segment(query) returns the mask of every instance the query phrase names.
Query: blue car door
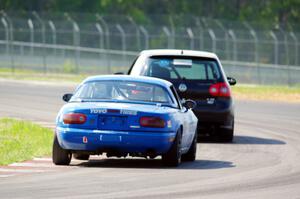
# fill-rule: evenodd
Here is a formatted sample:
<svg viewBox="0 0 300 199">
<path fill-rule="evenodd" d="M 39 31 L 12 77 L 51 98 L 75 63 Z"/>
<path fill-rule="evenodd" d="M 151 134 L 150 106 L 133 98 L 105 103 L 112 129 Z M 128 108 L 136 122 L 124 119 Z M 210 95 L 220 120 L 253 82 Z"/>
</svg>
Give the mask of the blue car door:
<svg viewBox="0 0 300 199">
<path fill-rule="evenodd" d="M 189 125 L 188 116 L 188 112 L 184 106 L 180 111 L 180 117 L 183 125 L 182 140 L 182 149 L 185 150 L 186 150 L 186 149 L 189 145 L 190 136 Z"/>
<path fill-rule="evenodd" d="M 181 101 L 178 94 L 177 93 L 175 88 L 173 87 L 175 86 L 171 86 L 171 90 L 178 104 L 179 111 L 178 115 L 182 125 L 183 125 L 182 140 L 182 149 L 185 150 L 190 146 L 190 143 L 193 138 L 191 138 L 193 134 L 193 133 L 190 128 L 190 123 L 194 122 L 193 121 L 191 117 L 190 118 L 191 114 L 190 111 L 192 110 L 187 110 L 186 108 L 181 105 Z"/>
</svg>

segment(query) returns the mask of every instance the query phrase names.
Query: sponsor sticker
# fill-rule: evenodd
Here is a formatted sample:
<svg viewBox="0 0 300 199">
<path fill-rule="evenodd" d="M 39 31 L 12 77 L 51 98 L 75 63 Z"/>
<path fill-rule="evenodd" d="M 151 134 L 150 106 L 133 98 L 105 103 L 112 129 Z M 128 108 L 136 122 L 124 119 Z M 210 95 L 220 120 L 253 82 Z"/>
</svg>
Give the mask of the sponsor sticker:
<svg viewBox="0 0 300 199">
<path fill-rule="evenodd" d="M 121 110 L 120 113 L 126 115 L 137 115 L 137 111 L 131 110 Z"/>
<path fill-rule="evenodd" d="M 136 125 L 131 125 L 130 128 L 135 128 L 136 129 L 141 127 L 137 125 Z"/>
<path fill-rule="evenodd" d="M 192 65 L 192 60 L 186 59 L 174 59 L 173 62 L 174 65 L 179 65 L 183 67 L 193 66 Z"/>
<path fill-rule="evenodd" d="M 169 60 L 160 60 L 159 63 L 160 66 L 163 67 L 168 67 L 170 63 Z"/>
<path fill-rule="evenodd" d="M 106 114 L 107 113 L 107 109 L 90 109 L 90 113 L 93 114 Z"/>
<path fill-rule="evenodd" d="M 119 110 L 115 109 L 117 110 L 113 109 L 90 109 L 90 113 L 93 114 L 99 114 L 114 113 L 119 113 L 125 115 L 137 115 L 137 111 L 131 110 Z"/>
<path fill-rule="evenodd" d="M 83 143 L 86 143 L 84 144 L 88 143 L 88 138 L 85 136 L 83 136 Z"/>
</svg>

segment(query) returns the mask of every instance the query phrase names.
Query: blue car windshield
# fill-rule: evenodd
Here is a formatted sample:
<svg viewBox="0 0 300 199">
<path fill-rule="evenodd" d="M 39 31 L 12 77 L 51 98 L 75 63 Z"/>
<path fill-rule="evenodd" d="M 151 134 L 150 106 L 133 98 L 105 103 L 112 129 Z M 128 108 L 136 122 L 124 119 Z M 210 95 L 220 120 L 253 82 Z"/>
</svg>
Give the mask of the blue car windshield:
<svg viewBox="0 0 300 199">
<path fill-rule="evenodd" d="M 116 81 L 108 80 L 98 81 L 87 82 L 82 85 L 78 88 L 76 92 L 71 99 L 70 102 L 76 102 L 80 101 L 84 102 L 95 101 L 114 101 L 141 102 L 143 103 L 148 102 L 168 104 L 171 104 L 172 102 L 168 92 L 162 87 L 158 85 L 147 83 L 140 82 Z"/>
</svg>

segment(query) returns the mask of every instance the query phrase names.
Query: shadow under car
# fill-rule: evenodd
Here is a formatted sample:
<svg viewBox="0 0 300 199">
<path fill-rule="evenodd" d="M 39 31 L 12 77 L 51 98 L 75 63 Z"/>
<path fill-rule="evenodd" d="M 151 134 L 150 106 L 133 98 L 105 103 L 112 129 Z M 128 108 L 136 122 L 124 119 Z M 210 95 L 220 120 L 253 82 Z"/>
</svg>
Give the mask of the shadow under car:
<svg viewBox="0 0 300 199">
<path fill-rule="evenodd" d="M 106 159 L 92 159 L 86 162 L 83 162 L 77 165 L 72 164 L 70 165 L 76 166 L 92 168 L 125 168 L 148 169 L 181 169 L 183 170 L 188 169 L 186 170 L 214 169 L 231 168 L 236 166 L 231 162 L 227 161 L 209 160 L 196 160 L 192 162 L 183 162 L 177 167 L 165 167 L 162 162 L 161 159 L 139 159 L 131 158 L 125 159 L 127 158 L 120 159 L 108 158 Z"/>
</svg>

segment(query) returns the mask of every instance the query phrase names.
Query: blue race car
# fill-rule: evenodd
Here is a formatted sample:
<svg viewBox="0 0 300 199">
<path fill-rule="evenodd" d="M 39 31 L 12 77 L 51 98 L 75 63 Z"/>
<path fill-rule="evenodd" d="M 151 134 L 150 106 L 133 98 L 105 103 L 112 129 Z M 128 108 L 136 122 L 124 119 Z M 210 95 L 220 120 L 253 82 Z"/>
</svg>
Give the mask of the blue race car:
<svg viewBox="0 0 300 199">
<path fill-rule="evenodd" d="M 53 146 L 53 163 L 57 165 L 69 165 L 72 156 L 77 159 L 88 160 L 90 155 L 101 155 L 105 152 L 107 157 L 115 156 L 118 157 L 125 157 L 128 155 L 136 157 L 154 158 L 161 155 L 164 163 L 169 166 L 177 166 L 182 160 L 189 161 L 194 161 L 196 157 L 197 143 L 197 118 L 191 110 L 195 105 L 195 101 L 187 100 L 181 101 L 173 85 L 169 82 L 161 79 L 149 77 L 137 77 L 122 75 L 109 75 L 105 76 L 96 76 L 88 78 L 81 83 L 77 88 L 74 94 L 65 94 L 62 99 L 67 102 L 60 110 L 56 119 L 56 131 Z"/>
</svg>

